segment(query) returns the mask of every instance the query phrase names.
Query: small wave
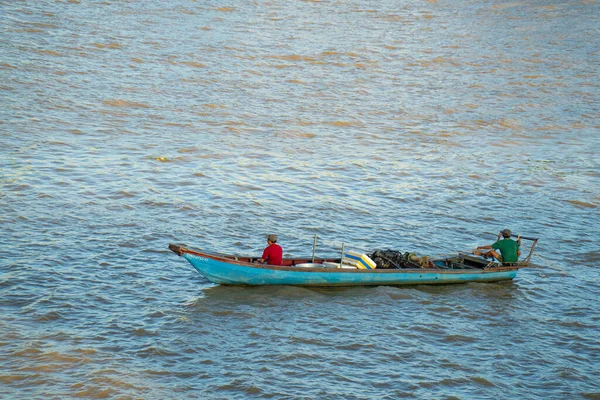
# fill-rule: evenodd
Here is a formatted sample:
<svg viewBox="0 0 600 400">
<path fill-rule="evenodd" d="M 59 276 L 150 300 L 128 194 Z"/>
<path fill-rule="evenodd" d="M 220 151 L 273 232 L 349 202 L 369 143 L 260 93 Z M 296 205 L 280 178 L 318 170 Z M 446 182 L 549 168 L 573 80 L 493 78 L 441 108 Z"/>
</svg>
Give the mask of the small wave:
<svg viewBox="0 0 600 400">
<path fill-rule="evenodd" d="M 397 289 L 397 291 L 395 292 L 388 293 L 389 298 L 393 300 L 403 300 L 410 299 L 414 296 L 412 296 L 410 291 L 408 291 L 401 289 Z"/>
<path fill-rule="evenodd" d="M 199 149 L 196 147 L 192 147 L 188 148 L 182 148 L 177 151 L 179 153 L 194 153 L 198 151 Z"/>
<path fill-rule="evenodd" d="M 329 123 L 329 125 L 337 127 L 349 127 L 362 126 L 363 124 L 358 121 L 336 121 Z"/>
<path fill-rule="evenodd" d="M 190 61 L 187 61 L 183 62 L 179 62 L 178 64 L 184 65 L 195 68 L 206 68 L 206 65 L 202 63 L 198 62 Z"/>
<path fill-rule="evenodd" d="M 230 310 L 223 310 L 219 311 L 213 311 L 210 313 L 214 316 L 230 316 L 235 314 L 235 312 Z"/>
<path fill-rule="evenodd" d="M 105 43 L 107 44 L 101 43 L 93 43 L 92 45 L 98 48 L 103 49 L 120 49 L 123 47 L 122 45 L 118 43 L 113 42 L 111 43 Z"/>
<path fill-rule="evenodd" d="M 56 146 L 64 146 L 71 147 L 72 145 L 62 141 L 51 141 L 47 142 L 47 145 Z"/>
<path fill-rule="evenodd" d="M 102 304 L 112 304 L 113 302 L 106 297 L 101 295 L 95 295 L 93 300 Z M 119 244 L 120 247 L 127 247 L 127 246 L 123 244 Z M 129 247 L 135 247 L 137 246 L 133 245 Z"/>
<path fill-rule="evenodd" d="M 264 188 L 257 186 L 244 182 L 233 182 L 235 186 L 248 190 L 257 191 L 262 191 L 265 189 Z"/>
<path fill-rule="evenodd" d="M 355 343 L 339 345 L 335 346 L 336 349 L 350 351 L 354 351 L 364 349 L 372 349 L 376 347 L 373 343 L 369 343 L 357 342 Z"/>
<path fill-rule="evenodd" d="M 18 368 L 17 371 L 22 372 L 31 372 L 38 373 L 36 372 L 45 373 L 49 373 L 58 371 L 65 366 L 63 366 L 59 364 L 52 364 L 44 363 L 43 365 L 25 366 Z"/>
<path fill-rule="evenodd" d="M 31 379 L 29 374 L 26 375 L 0 375 L 0 382 L 1 382 L 8 385 L 8 384 L 12 384 L 15 382 L 22 381 L 27 379 Z"/>
<path fill-rule="evenodd" d="M 104 100 L 104 104 L 115 107 L 128 108 L 149 108 L 149 106 L 145 104 L 136 102 L 128 101 L 120 99 L 115 99 L 113 100 Z"/>
<path fill-rule="evenodd" d="M 316 125 L 316 123 L 312 121 L 307 121 L 299 120 L 295 123 L 301 126 L 311 126 Z"/>
<path fill-rule="evenodd" d="M 329 342 L 314 338 L 309 338 L 297 337 L 293 336 L 288 340 L 295 345 L 299 344 L 304 345 L 317 345 L 330 347 L 330 343 Z M 260 337 L 260 335 L 256 334 L 256 337 Z"/>
<path fill-rule="evenodd" d="M 61 319 L 64 319 L 62 315 L 60 313 L 53 311 L 48 313 L 47 313 L 37 318 L 36 320 L 41 322 L 42 321 L 53 321 Z"/>
<path fill-rule="evenodd" d="M 310 56 L 292 55 L 285 55 L 283 56 L 272 56 L 267 58 L 270 58 L 288 61 L 307 61 L 311 62 L 315 61 L 315 58 Z"/>
<path fill-rule="evenodd" d="M 588 208 L 597 208 L 597 205 L 595 204 L 590 203 L 582 201 L 574 200 L 566 200 L 566 202 L 570 203 L 579 207 Z"/>
<path fill-rule="evenodd" d="M 108 398 L 117 393 L 117 390 L 110 388 L 106 388 L 92 387 L 75 393 L 74 394 L 75 397 L 96 398 Z"/>
<path fill-rule="evenodd" d="M 581 254 L 579 257 L 580 257 L 581 261 L 585 262 L 586 261 L 592 263 L 594 263 L 600 261 L 600 250 L 594 250 L 589 252 Z"/>
<path fill-rule="evenodd" d="M 268 65 L 268 67 L 276 68 L 278 69 L 293 68 L 297 66 L 294 64 L 279 64 L 277 65 Z M 270 100 L 272 101 L 276 101 L 280 102 L 282 100 Z"/>
<path fill-rule="evenodd" d="M 499 4 L 491 6 L 492 9 L 497 10 L 502 10 L 510 8 L 519 7 L 524 5 L 524 3 L 520 2 L 512 2 L 514 3 L 509 3 Z"/>
<path fill-rule="evenodd" d="M 502 127 L 514 130 L 521 130 L 521 125 L 517 120 L 507 119 L 502 119 L 497 122 L 497 124 Z"/>
<path fill-rule="evenodd" d="M 156 356 L 175 356 L 180 354 L 175 352 L 174 352 L 161 348 L 153 346 L 137 352 L 136 355 L 142 358 L 144 358 Z"/>
<path fill-rule="evenodd" d="M 113 196 L 108 196 L 108 198 L 112 199 L 116 199 L 133 197 L 136 195 L 131 193 L 130 193 L 123 190 L 118 192 Z"/>
<path fill-rule="evenodd" d="M 477 384 L 486 387 L 493 387 L 497 386 L 493 383 L 482 377 L 472 377 L 471 380 L 472 381 Z"/>
<path fill-rule="evenodd" d="M 585 392 L 581 393 L 582 398 L 586 399 L 595 400 L 599 400 L 600 398 L 600 391 L 596 392 Z"/>
<path fill-rule="evenodd" d="M 96 354 L 97 352 L 98 351 L 94 349 L 80 348 L 79 349 L 75 349 L 74 351 L 80 354 L 87 355 Z"/>
<path fill-rule="evenodd" d="M 467 343 L 471 343 L 476 342 L 476 338 L 471 337 L 462 335 L 448 335 L 442 340 L 443 342 L 454 343 L 458 342 Z"/>
<path fill-rule="evenodd" d="M 38 53 L 48 55 L 57 57 L 62 56 L 62 54 L 58 52 L 51 50 L 39 50 Z"/>
<path fill-rule="evenodd" d="M 235 380 L 223 385 L 218 386 L 216 389 L 217 392 L 222 391 L 227 391 L 225 392 L 234 391 L 239 391 L 245 393 L 246 395 L 250 395 L 254 396 L 258 395 L 263 392 L 261 389 L 253 385 L 245 383 L 246 381 L 239 379 L 235 379 Z"/>
<path fill-rule="evenodd" d="M 203 107 L 215 109 L 224 109 L 228 107 L 224 105 L 222 105 L 210 103 L 206 103 L 208 104 L 204 104 Z"/>
<path fill-rule="evenodd" d="M 133 335 L 138 337 L 157 336 L 158 336 L 158 333 L 144 329 L 145 328 L 138 328 L 133 330 Z"/>
<path fill-rule="evenodd" d="M 167 314 L 159 310 L 152 312 L 148 314 L 146 314 L 147 317 L 154 318 L 160 318 L 166 316 L 167 316 Z"/>
<path fill-rule="evenodd" d="M 312 133 L 301 132 L 295 131 L 284 131 L 277 135 L 286 138 L 308 138 L 310 139 L 316 137 L 316 134 Z"/>
<path fill-rule="evenodd" d="M 84 361 L 89 361 L 89 359 L 76 356 L 69 355 L 57 352 L 48 352 L 50 353 L 45 353 L 39 356 L 38 360 L 44 364 L 49 363 L 75 364 Z"/>
<path fill-rule="evenodd" d="M 16 351 L 12 353 L 12 356 L 18 357 L 22 357 L 37 356 L 44 352 L 43 351 L 38 349 L 32 348 Z"/>
</svg>

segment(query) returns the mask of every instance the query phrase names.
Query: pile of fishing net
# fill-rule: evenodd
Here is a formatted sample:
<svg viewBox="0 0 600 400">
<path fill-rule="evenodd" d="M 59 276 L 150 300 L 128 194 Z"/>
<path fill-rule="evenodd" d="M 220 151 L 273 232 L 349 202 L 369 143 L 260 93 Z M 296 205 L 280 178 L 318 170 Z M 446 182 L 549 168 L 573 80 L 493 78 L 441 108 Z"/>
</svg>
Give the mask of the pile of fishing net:
<svg viewBox="0 0 600 400">
<path fill-rule="evenodd" d="M 403 252 L 389 249 L 387 250 L 377 250 L 368 256 L 377 264 L 377 268 L 386 269 L 418 268 L 429 268 L 433 267 L 433 264 L 429 257 L 418 257 L 415 253 L 407 252 Z"/>
</svg>

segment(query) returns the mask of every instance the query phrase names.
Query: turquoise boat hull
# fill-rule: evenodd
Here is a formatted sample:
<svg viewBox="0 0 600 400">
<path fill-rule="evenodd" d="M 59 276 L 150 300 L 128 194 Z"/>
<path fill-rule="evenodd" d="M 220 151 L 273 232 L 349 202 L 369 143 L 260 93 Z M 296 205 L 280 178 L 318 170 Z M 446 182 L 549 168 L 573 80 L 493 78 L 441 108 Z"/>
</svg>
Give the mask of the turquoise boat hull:
<svg viewBox="0 0 600 400">
<path fill-rule="evenodd" d="M 308 286 L 360 286 L 393 285 L 448 284 L 472 282 L 489 282 L 507 280 L 512 280 L 517 275 L 518 267 L 477 268 L 459 269 L 428 268 L 424 269 L 375 269 L 371 270 L 316 267 L 317 268 L 304 268 L 293 265 L 281 266 L 275 266 L 253 263 L 251 258 L 217 255 L 191 250 L 178 246 L 172 245 L 170 249 L 182 256 L 203 276 L 210 281 L 222 285 L 285 285 Z M 287 260 L 296 262 L 308 260 Z"/>
</svg>

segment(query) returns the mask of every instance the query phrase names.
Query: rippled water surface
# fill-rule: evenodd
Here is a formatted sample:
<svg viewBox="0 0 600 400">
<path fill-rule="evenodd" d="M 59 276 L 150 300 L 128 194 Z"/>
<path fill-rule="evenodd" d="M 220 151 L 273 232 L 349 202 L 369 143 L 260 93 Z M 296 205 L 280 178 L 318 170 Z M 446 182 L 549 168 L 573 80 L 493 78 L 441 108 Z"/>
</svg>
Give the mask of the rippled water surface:
<svg viewBox="0 0 600 400">
<path fill-rule="evenodd" d="M 0 397 L 10 399 L 108 398 L 113 399 L 397 399 L 600 399 L 599 245 L 600 5 L 598 1 L 270 1 L 72 1 L 0 1 Z M 277 233 L 288 256 L 310 256 L 314 234 L 318 236 L 317 256 L 338 254 L 341 243 L 356 250 L 396 249 L 434 255 L 491 243 L 500 228 L 540 238 L 535 268 L 521 270 L 513 282 L 448 286 L 347 288 L 229 287 L 212 285 L 166 247 L 173 241 L 208 250 L 258 256 L 263 249 L 265 233 Z"/>
</svg>

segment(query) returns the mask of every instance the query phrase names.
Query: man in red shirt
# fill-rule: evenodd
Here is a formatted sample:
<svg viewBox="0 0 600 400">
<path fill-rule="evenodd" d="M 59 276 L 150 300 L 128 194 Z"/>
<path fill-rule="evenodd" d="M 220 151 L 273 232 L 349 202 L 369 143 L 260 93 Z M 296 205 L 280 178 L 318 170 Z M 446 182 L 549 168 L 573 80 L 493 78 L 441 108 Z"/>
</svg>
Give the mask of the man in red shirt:
<svg viewBox="0 0 600 400">
<path fill-rule="evenodd" d="M 282 265 L 282 255 L 283 251 L 280 245 L 276 244 L 277 240 L 277 235 L 271 234 L 267 236 L 268 246 L 264 249 L 262 257 L 260 261 L 262 263 L 266 262 L 270 265 Z"/>
</svg>

